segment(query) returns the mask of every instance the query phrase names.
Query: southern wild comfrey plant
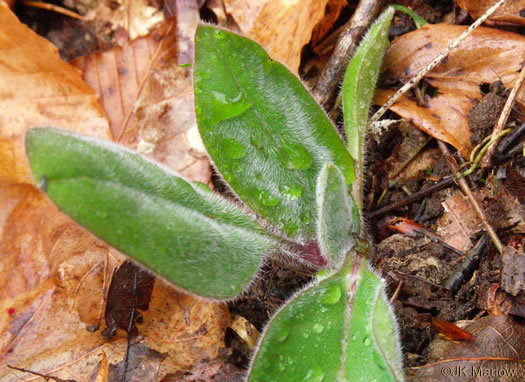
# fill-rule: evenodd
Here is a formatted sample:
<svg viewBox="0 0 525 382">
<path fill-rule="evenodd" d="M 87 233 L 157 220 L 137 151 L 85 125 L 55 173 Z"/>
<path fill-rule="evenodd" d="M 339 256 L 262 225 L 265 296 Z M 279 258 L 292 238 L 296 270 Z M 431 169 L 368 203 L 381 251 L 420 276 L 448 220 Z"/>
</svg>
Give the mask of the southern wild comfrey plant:
<svg viewBox="0 0 525 382">
<path fill-rule="evenodd" d="M 403 379 L 401 354 L 394 316 L 384 291 L 383 281 L 367 268 L 368 249 L 358 211 L 362 208 L 363 144 L 369 108 L 382 57 L 388 44 L 387 32 L 394 10 L 388 7 L 363 40 L 347 70 L 343 88 L 343 106 L 347 139 L 346 146 L 325 114 L 297 78 L 281 64 L 271 60 L 263 48 L 251 40 L 212 26 L 201 25 L 196 32 L 194 74 L 196 115 L 202 138 L 217 169 L 239 198 L 267 221 L 268 227 L 262 227 L 253 215 L 247 215 L 200 183 L 188 181 L 133 152 L 115 145 L 50 128 L 32 129 L 27 136 L 27 153 L 37 183 L 45 181 L 47 194 L 66 213 L 95 234 L 182 289 L 210 299 L 231 299 L 243 292 L 254 278 L 264 257 L 280 250 L 284 257 L 297 258 L 290 244 L 316 241 L 326 266 L 313 282 L 289 300 L 274 316 L 263 332 L 247 373 L 248 381 L 386 381 Z"/>
</svg>

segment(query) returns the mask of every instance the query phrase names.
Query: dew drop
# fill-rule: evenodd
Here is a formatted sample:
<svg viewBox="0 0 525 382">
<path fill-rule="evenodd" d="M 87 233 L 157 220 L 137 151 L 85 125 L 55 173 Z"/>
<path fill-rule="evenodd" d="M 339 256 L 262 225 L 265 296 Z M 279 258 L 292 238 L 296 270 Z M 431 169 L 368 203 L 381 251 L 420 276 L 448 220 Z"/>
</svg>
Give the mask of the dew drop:
<svg viewBox="0 0 525 382">
<path fill-rule="evenodd" d="M 276 206 L 280 203 L 280 199 L 266 191 L 263 190 L 259 192 L 258 200 L 265 206 L 270 207 Z"/>
<path fill-rule="evenodd" d="M 247 146 L 237 140 L 233 139 L 225 139 L 223 143 L 224 144 L 224 148 L 226 155 L 232 159 L 240 159 L 244 157 L 246 155 L 247 151 Z"/>
<path fill-rule="evenodd" d="M 294 186 L 290 186 L 284 185 L 280 187 L 281 194 L 282 193 L 287 199 L 291 200 L 299 198 L 301 196 L 303 189 L 304 188 L 298 185 Z"/>
<path fill-rule="evenodd" d="M 302 334 L 305 339 L 308 338 L 309 338 L 310 334 L 309 335 L 308 331 L 304 330 Z"/>
<path fill-rule="evenodd" d="M 316 368 L 310 369 L 307 373 L 307 374 L 304 379 L 305 382 L 322 382 L 324 379 L 324 372 L 318 367 L 314 367 Z"/>
<path fill-rule="evenodd" d="M 214 37 L 218 39 L 224 39 L 225 36 L 224 35 L 223 31 L 218 29 L 215 29 L 214 32 Z"/>
<path fill-rule="evenodd" d="M 231 103 L 235 103 L 241 100 L 242 94 L 240 91 L 236 96 L 230 96 L 226 97 L 226 102 Z"/>
<path fill-rule="evenodd" d="M 341 289 L 338 285 L 332 285 L 325 293 L 320 302 L 326 305 L 332 305 L 337 303 L 340 299 L 342 294 Z"/>
<path fill-rule="evenodd" d="M 283 144 L 283 145 L 280 151 L 281 154 L 280 157 L 281 162 L 289 169 L 297 169 L 304 170 L 310 168 L 312 164 L 312 159 L 310 155 L 306 149 L 302 146 L 297 144 L 293 145 Z"/>
<path fill-rule="evenodd" d="M 318 334 L 322 332 L 323 332 L 324 328 L 325 327 L 321 324 L 319 323 L 315 323 L 317 324 L 314 324 L 313 329 L 312 327 L 313 332 Z"/>
<path fill-rule="evenodd" d="M 223 104 L 228 104 L 226 94 L 214 90 L 213 89 L 212 94 L 215 100 Z"/>
<path fill-rule="evenodd" d="M 280 342 L 284 342 L 288 337 L 290 332 L 290 328 L 288 327 L 282 327 L 279 331 L 277 335 L 277 341 Z"/>
<path fill-rule="evenodd" d="M 278 369 L 280 372 L 284 372 L 284 371 L 286 368 L 286 364 L 284 362 L 280 362 L 278 365 Z"/>
<path fill-rule="evenodd" d="M 364 337 L 363 341 L 363 345 L 367 347 L 371 345 L 372 341 L 371 340 L 367 335 L 366 337 Z"/>
</svg>

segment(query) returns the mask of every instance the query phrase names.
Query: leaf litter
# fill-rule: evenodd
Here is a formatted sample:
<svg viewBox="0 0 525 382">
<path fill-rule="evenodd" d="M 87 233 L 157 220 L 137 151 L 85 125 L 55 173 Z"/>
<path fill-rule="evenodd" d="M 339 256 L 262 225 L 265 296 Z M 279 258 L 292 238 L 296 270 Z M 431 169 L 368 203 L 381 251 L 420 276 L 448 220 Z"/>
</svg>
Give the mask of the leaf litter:
<svg viewBox="0 0 525 382">
<path fill-rule="evenodd" d="M 10 284 L 9 290 L 18 300 L 17 304 L 12 304 L 7 306 L 8 316 L 17 318 L 12 320 L 12 326 L 9 327 L 12 333 L 17 333 L 17 330 L 25 329 L 24 330 L 32 329 L 32 325 L 38 325 L 35 331 L 44 335 L 45 333 L 42 329 L 38 332 L 41 324 L 38 320 L 32 319 L 28 321 L 28 317 L 42 317 L 37 315 L 43 312 L 50 315 L 50 320 L 56 319 L 54 313 L 55 307 L 60 307 L 59 312 L 64 313 L 66 327 L 70 327 L 68 320 L 76 320 L 80 317 L 83 322 L 71 325 L 77 329 L 72 330 L 71 334 L 66 333 L 60 338 L 72 338 L 69 343 L 65 340 L 67 344 L 76 343 L 75 338 L 81 338 L 86 345 L 92 346 L 95 351 L 91 351 L 92 359 L 88 361 L 86 357 L 74 364 L 63 368 L 56 364 L 56 360 L 50 354 L 55 352 L 49 350 L 43 357 L 39 354 L 26 358 L 32 361 L 24 365 L 29 365 L 36 370 L 41 371 L 48 371 L 52 374 L 57 374 L 54 369 L 58 369 L 58 373 L 64 378 L 71 378 L 72 376 L 81 380 L 80 376 L 91 375 L 98 380 L 107 380 L 111 374 L 110 380 L 117 378 L 121 375 L 123 363 L 123 354 L 125 353 L 126 343 L 125 335 L 122 333 L 117 333 L 116 341 L 111 344 L 100 343 L 102 337 L 97 333 L 90 333 L 85 330 L 87 324 L 95 322 L 97 326 L 100 325 L 100 317 L 103 316 L 103 310 L 105 302 L 105 294 L 103 291 L 109 289 L 110 280 L 110 276 L 123 259 L 119 254 L 110 249 L 102 243 L 95 241 L 86 233 L 84 231 L 74 227 L 68 220 L 63 217 L 53 224 L 53 219 L 48 222 L 49 218 L 45 219 L 46 223 L 49 223 L 52 228 L 55 224 L 59 227 L 55 231 L 65 229 L 65 233 L 59 238 L 59 244 L 55 244 L 56 248 L 53 253 L 61 253 L 54 267 L 56 268 L 53 272 L 49 271 L 40 274 L 40 278 L 32 279 L 31 276 L 38 275 L 38 272 L 30 271 L 26 270 L 13 272 L 13 276 L 17 281 L 13 286 L 19 285 L 19 287 L 13 291 Z M 201 375 L 202 379 L 211 378 L 217 373 L 217 370 L 225 370 L 223 361 L 220 357 L 216 358 L 220 349 L 224 347 L 224 331 L 229 321 L 229 315 L 227 309 L 223 306 L 216 309 L 210 309 L 208 303 L 202 302 L 202 305 L 197 305 L 193 299 L 186 300 L 188 297 L 184 295 L 180 295 L 161 283 L 158 279 L 155 284 L 151 301 L 148 310 L 141 312 L 143 323 L 136 323 L 140 335 L 145 339 L 140 343 L 133 343 L 131 347 L 132 351 L 130 352 L 131 364 L 137 367 L 146 366 L 145 369 L 149 370 L 149 374 L 130 374 L 130 381 L 134 378 L 148 378 L 148 376 L 158 376 L 164 373 L 165 375 L 174 376 L 175 380 L 197 380 Z M 117 108 L 113 107 L 104 107 L 110 122 L 105 124 L 105 137 L 109 139 L 110 125 L 113 132 L 113 139 L 117 138 L 120 133 L 115 136 L 115 130 L 126 126 L 124 133 L 121 138 L 123 142 L 130 147 L 137 148 L 141 151 L 150 155 L 171 167 L 177 169 L 177 165 L 181 159 L 175 154 L 169 152 L 169 149 L 177 148 L 180 146 L 174 145 L 173 140 L 179 142 L 183 136 L 187 140 L 195 139 L 195 135 L 190 133 L 191 129 L 185 130 L 181 129 L 167 130 L 168 128 L 161 127 L 157 121 L 163 117 L 172 123 L 174 118 L 173 113 L 169 109 L 165 114 L 161 113 L 167 109 L 174 108 L 178 113 L 182 110 L 186 110 L 189 106 L 188 117 L 183 119 L 191 125 L 192 111 L 191 86 L 187 87 L 191 77 L 189 68 L 178 68 L 169 74 L 164 78 L 163 72 L 165 68 L 169 66 L 173 69 L 177 64 L 190 62 L 186 59 L 192 55 L 184 57 L 179 55 L 182 52 L 166 52 L 166 55 L 161 57 L 156 61 L 149 56 L 143 56 L 146 58 L 143 63 L 149 64 L 151 71 L 148 75 L 148 79 L 144 80 L 142 76 L 142 87 L 140 92 L 137 92 L 137 83 L 141 85 L 141 81 L 136 81 L 134 91 L 124 91 L 126 104 L 124 117 L 116 115 Z M 483 91 L 479 87 L 485 88 L 490 84 L 501 79 L 507 88 L 511 87 L 512 76 L 516 74 L 519 69 L 519 60 L 516 60 L 517 54 L 521 54 L 518 50 L 524 51 L 521 47 L 522 41 L 517 44 L 513 45 L 519 38 L 513 37 L 508 40 L 511 41 L 511 45 L 506 45 L 505 51 L 511 51 L 510 56 L 503 52 L 497 53 L 496 58 L 491 60 L 491 65 L 487 64 L 483 67 L 472 70 L 468 69 L 473 62 L 471 59 L 465 61 L 464 57 L 454 59 L 455 64 L 464 69 L 456 73 L 453 69 L 450 74 L 452 78 L 442 78 L 438 76 L 431 77 L 432 75 L 427 78 L 427 82 L 432 86 L 438 89 L 438 96 L 430 99 L 430 106 L 438 105 L 438 117 L 440 110 L 448 111 L 452 107 L 460 110 L 458 124 L 460 128 L 456 138 L 456 133 L 451 134 L 445 131 L 444 127 L 439 125 L 443 118 L 434 118 L 438 122 L 434 125 L 431 117 L 429 125 L 437 131 L 436 136 L 447 137 L 453 145 L 461 151 L 465 156 L 473 146 L 470 140 L 470 135 L 468 123 L 469 112 L 473 106 L 483 95 Z M 156 27 L 149 35 L 146 33 L 142 39 L 121 41 L 119 46 L 115 47 L 113 52 L 108 52 L 108 57 L 115 57 L 120 56 L 125 61 L 127 65 L 123 66 L 125 70 L 118 71 L 111 81 L 117 83 L 124 78 L 133 76 L 131 74 L 137 74 L 137 69 L 130 64 L 130 52 L 127 56 L 123 52 L 127 50 L 128 52 L 133 50 L 139 46 L 141 42 L 148 41 L 151 43 L 151 37 L 155 36 L 162 41 L 173 39 L 176 43 L 179 41 L 192 39 L 192 32 L 177 32 L 184 35 L 180 38 L 169 35 L 163 34 L 163 28 L 167 28 L 171 20 L 167 20 L 164 24 Z M 412 290 L 423 295 L 427 295 L 432 301 L 417 300 L 414 296 L 407 304 L 414 304 L 419 306 L 418 310 L 422 311 L 439 308 L 441 316 L 452 322 L 464 317 L 473 315 L 473 311 L 468 309 L 464 312 L 462 317 L 454 317 L 454 313 L 453 309 L 447 310 L 446 304 L 438 304 L 438 299 L 443 297 L 436 297 L 436 286 L 432 286 L 430 283 L 426 282 L 426 287 L 422 290 L 416 291 L 421 285 L 421 281 L 413 277 L 400 275 L 406 281 L 401 290 L 402 295 L 408 293 Z M 11 186 L 4 189 L 3 195 L 9 195 L 9 197 L 1 199 L 2 207 L 11 205 L 12 206 L 17 204 L 17 198 L 22 199 L 26 198 L 30 201 L 24 204 L 32 208 L 23 207 L 22 210 L 32 210 L 35 205 L 39 203 L 46 206 L 41 208 L 47 211 L 54 209 L 49 205 L 45 205 L 45 200 L 40 196 L 36 197 L 35 195 L 40 195 L 29 186 Z M 430 258 L 424 258 L 425 253 L 422 253 L 418 267 L 420 276 L 424 278 L 435 273 L 439 264 L 443 264 L 444 272 L 439 271 L 439 278 L 430 279 L 436 281 L 444 280 L 448 269 L 445 265 L 449 260 L 449 254 L 443 253 L 443 250 L 432 247 L 434 256 Z M 482 296 L 478 297 L 478 305 L 479 309 L 489 309 L 490 312 L 497 312 L 496 304 L 504 304 L 502 309 L 500 305 L 500 313 L 506 314 L 519 311 L 520 302 L 519 296 L 513 300 L 499 288 L 494 292 L 494 296 L 499 296 L 500 302 L 495 302 L 495 297 L 491 300 L 494 306 L 492 310 L 481 302 Z M 288 50 L 293 51 L 293 57 L 286 58 L 289 66 L 298 65 L 302 48 L 310 39 L 309 34 L 314 33 L 315 38 L 316 29 L 313 25 L 309 25 L 301 32 L 308 37 L 299 38 L 298 41 L 304 41 L 299 44 L 300 48 L 295 47 L 290 50 L 287 45 L 281 45 L 281 50 L 284 51 Z M 428 51 L 433 50 L 439 51 L 441 44 L 445 45 L 452 37 L 449 36 L 445 39 L 433 37 L 432 41 L 423 39 L 423 42 L 411 41 L 412 37 L 408 38 L 406 44 L 423 47 L 427 45 L 431 42 L 433 47 L 421 48 L 419 52 L 424 55 L 423 60 L 429 58 L 432 59 L 432 52 L 428 52 L 428 58 L 425 53 Z M 176 353 L 180 351 L 180 348 L 172 347 L 167 343 L 166 338 L 162 338 L 168 333 L 178 333 L 178 336 L 174 334 L 173 337 L 169 337 L 171 342 L 177 344 L 182 343 L 187 346 L 189 340 L 193 344 L 196 338 L 200 338 L 206 341 L 211 341 L 207 344 L 203 345 L 199 348 L 200 345 L 194 345 L 197 347 L 192 347 L 187 354 L 183 354 L 181 358 L 176 359 Z M 407 62 L 399 64 L 399 71 L 391 77 L 396 81 L 404 82 L 406 79 L 407 72 L 413 73 L 418 70 L 419 60 L 414 62 Z M 211 323 L 206 330 L 212 328 L 216 330 L 216 334 L 208 337 L 204 334 L 201 328 L 192 325 L 198 325 L 198 321 L 193 318 L 192 313 L 197 318 L 204 314 L 205 316 L 210 317 Z M 2 227 L 2 245 L 8 241 L 3 238 L 9 234 L 12 238 L 20 236 L 27 239 L 27 236 L 23 236 L 23 229 L 21 228 L 16 231 L 11 231 L 11 227 L 4 224 Z M 15 251 L 15 255 L 11 257 L 11 261 L 23 263 L 28 259 L 27 252 L 22 251 L 23 247 L 21 244 L 19 250 L 9 249 L 9 253 Z M 286 287 L 282 284 L 293 283 L 282 274 L 277 277 L 278 282 L 276 286 L 271 284 L 263 283 L 262 287 L 274 290 Z M 194 148 L 183 162 L 187 163 L 200 157 L 203 151 L 197 141 Z M 505 207 L 505 211 L 513 211 L 513 213 L 518 213 L 520 204 L 517 197 L 509 198 L 514 200 L 514 208 L 507 208 L 507 202 L 510 194 L 508 192 L 502 197 Z M 84 75 L 84 79 L 93 87 L 96 81 L 90 82 L 87 74 L 89 70 L 94 70 L 95 63 L 85 64 L 85 59 L 81 59 L 79 66 L 85 68 Z M 170 307 L 177 306 L 177 311 L 185 312 L 181 316 L 173 317 L 172 321 L 164 321 L 162 317 L 171 317 L 172 312 L 170 308 L 162 309 L 167 300 Z M 213 362 L 198 363 L 192 356 L 192 354 L 203 354 L 200 352 L 208 352 L 210 359 L 217 359 Z M 449 92 L 459 92 L 462 96 L 466 96 L 469 101 L 464 101 L 464 98 L 446 98 L 440 103 L 433 104 L 435 98 L 449 96 Z M 102 87 L 107 86 L 106 93 L 99 89 L 97 92 L 100 104 L 105 105 L 106 97 L 111 98 L 111 96 L 107 90 L 111 87 L 106 84 L 102 83 Z M 513 260 L 504 260 L 508 264 L 506 273 L 511 280 L 516 275 L 513 269 L 521 269 L 515 267 Z M 194 8 L 194 12 L 183 14 L 186 20 L 190 20 L 189 25 L 196 20 L 198 20 L 198 9 Z M 201 169 L 198 169 L 200 165 L 196 165 L 196 169 L 192 170 L 194 175 L 198 177 L 201 176 L 205 182 L 209 182 L 209 172 L 207 176 Z M 412 102 L 410 107 L 420 111 L 415 112 L 411 111 L 406 112 L 409 119 L 417 120 L 421 111 L 414 106 L 414 102 L 410 100 Z M 22 348 L 24 343 L 30 343 L 24 337 L 24 332 L 22 331 L 22 335 L 17 337 L 13 343 Z M 181 100 L 177 99 L 176 91 L 170 92 L 165 88 L 164 84 L 171 84 L 176 90 L 185 95 Z M 93 118 L 105 121 L 104 111 L 95 103 L 93 103 L 98 110 Z M 6 150 L 2 151 L 2 156 L 4 152 L 15 152 L 16 144 L 12 142 L 11 135 L 7 141 L 9 145 Z M 77 236 L 82 243 L 73 256 L 67 253 L 71 251 L 68 247 L 74 247 L 77 242 Z M 115 70 L 115 64 L 105 64 L 100 67 L 108 73 Z M 13 159 L 12 158 L 7 175 L 11 176 L 11 170 L 14 166 L 14 164 L 18 165 L 22 161 Z M 477 299 L 468 295 L 467 287 L 463 286 L 459 293 L 460 296 Z M 45 269 L 45 261 L 36 256 L 38 269 Z M 518 98 L 518 106 L 523 112 L 523 89 Z M 41 236 L 51 235 L 51 237 L 44 238 L 41 240 L 52 243 L 53 233 L 44 232 Z M 246 309 L 250 309 L 254 310 L 250 314 L 257 312 L 257 308 L 255 303 L 250 303 Z M 418 245 L 411 241 L 406 247 L 406 251 L 410 252 L 413 247 Z M 413 329 L 413 323 L 402 328 L 407 334 Z M 25 278 L 29 278 L 30 286 L 23 287 L 23 282 L 19 281 Z M 187 324 L 189 319 L 191 328 L 189 337 L 186 336 Z M 32 119 L 28 118 L 29 122 L 25 122 L 20 124 L 22 131 L 26 127 L 22 127 L 31 123 Z M 169 137 L 175 137 L 178 139 L 171 139 L 173 145 L 165 144 L 164 138 L 170 141 Z M 448 301 L 447 303 L 453 306 L 463 307 L 455 301 Z M 281 26 L 274 22 L 272 26 L 275 30 L 280 31 Z M 268 30 L 260 32 L 262 35 L 271 33 L 272 28 L 268 28 Z M 52 309 L 43 309 L 46 305 L 44 304 L 54 304 Z M 16 359 L 17 353 L 9 352 L 11 359 Z M 273 276 L 275 273 L 275 268 L 266 269 Z M 507 289 L 511 291 L 515 282 L 510 282 Z M 122 119 L 128 118 L 129 125 L 123 124 Z M 64 127 L 72 126 L 77 124 L 66 122 Z M 490 33 L 496 33 L 498 36 L 500 32 L 491 28 Z M 400 319 L 402 323 L 407 316 L 401 314 Z M 81 262 L 88 252 L 89 254 L 85 263 Z M 447 64 L 454 58 L 453 53 L 448 59 Z M 85 113 L 85 118 L 89 118 L 93 113 Z M 418 156 L 408 163 L 418 162 Z M 278 306 L 279 300 L 273 302 L 274 308 Z M 508 44 L 504 38 L 499 41 L 503 44 Z M 267 296 L 257 296 L 256 298 L 263 300 Z M 249 322 L 257 322 L 258 318 L 252 318 Z M 150 124 L 154 127 L 149 129 L 143 127 Z M 49 215 L 60 215 L 57 210 Z M 55 347 L 60 354 L 60 343 Z M 441 196 L 442 200 L 447 200 L 448 194 L 445 196 Z M 176 2 L 179 4 L 188 4 L 192 2 Z M 67 331 L 65 329 L 62 331 L 57 331 L 57 335 Z M 50 70 L 57 64 L 54 62 L 50 66 Z M 94 344 L 89 343 L 95 339 L 99 341 Z M 403 309 L 410 310 L 410 306 L 406 305 Z M 118 90 L 122 92 L 117 85 L 114 89 L 114 91 Z M 59 298 L 65 301 L 60 302 L 54 302 Z M 96 61 L 92 55 L 88 60 Z M 50 349 L 56 342 L 48 344 Z M 459 215 L 457 219 L 465 219 L 463 216 Z M 202 166 L 207 168 L 205 159 Z M 81 365 L 85 358 L 85 363 L 89 366 Z M 28 192 L 33 193 L 31 197 L 27 196 Z M 192 370 L 185 373 L 180 371 L 182 370 Z M 231 370 L 229 374 L 234 375 L 235 371 Z M 230 13 L 226 12 L 225 15 L 232 17 Z M 9 221 L 13 221 L 15 215 L 13 215 Z M 153 39 L 153 44 L 160 42 Z M 385 77 L 386 79 L 390 73 L 386 72 Z M 461 66 L 466 62 L 468 67 Z M 41 213 L 41 216 L 48 216 L 47 214 Z M 170 374 L 175 370 L 179 370 L 174 374 Z M 163 145 L 169 146 L 164 150 Z M 148 325 L 153 322 L 157 323 L 154 325 Z M 102 55 L 105 53 L 98 53 L 95 55 Z M 27 96 L 23 101 L 27 103 Z M 45 359 L 49 363 L 42 363 Z M 69 117 L 67 112 L 64 118 Z M 424 118 L 429 117 L 422 113 Z M 431 160 L 427 163 L 436 163 Z M 183 49 L 182 54 L 188 50 Z M 130 75 L 123 73 L 129 71 Z M 415 318 L 419 316 L 416 311 Z M 31 212 L 26 212 L 29 217 Z M 510 32 L 504 32 L 514 35 L 516 35 Z M 157 292 L 157 290 L 163 290 L 163 292 Z M 95 309 L 89 309 L 92 305 Z M 91 303 L 83 304 L 84 301 Z M 330 1 L 327 3 L 338 3 Z M 225 5 L 221 8 L 227 9 Z M 271 49 L 270 45 L 265 47 Z M 64 290 L 66 296 L 63 296 L 64 292 L 61 290 Z M 33 335 L 31 339 L 37 338 Z M 296 64 L 289 64 L 294 61 Z M 4 126 L 1 120 L 0 125 Z M 37 202 L 38 198 L 43 199 Z M 7 217 L 10 214 L 3 214 Z M 112 366 L 108 363 L 119 366 Z M 284 37 L 281 41 L 286 41 Z M 284 50 L 282 46 L 287 46 Z M 509 60 L 511 56 L 514 60 Z M 180 149 L 184 152 L 184 147 Z M 475 231 L 471 233 L 475 236 Z M 82 282 L 77 282 L 78 278 Z M 0 333 L 5 333 L 1 329 Z M 260 17 L 265 15 L 263 12 Z M 271 291 L 268 295 L 272 296 Z M 95 245 L 90 243 L 94 241 Z M 246 314 L 244 311 L 240 314 Z M 70 319 L 69 316 L 75 316 Z M 9 155 L 14 158 L 13 154 Z M 436 226 L 440 227 L 441 223 Z M 501 282 L 496 279 L 497 283 Z M 504 62 L 499 65 L 502 60 Z M 156 94 L 160 91 L 160 95 Z M 167 98 L 168 102 L 164 102 Z M 23 176 L 16 178 L 17 180 Z M 28 178 L 27 182 L 31 182 Z M 43 217 L 39 221 L 44 220 Z M 53 231 L 50 227 L 49 231 Z M 76 113 L 73 114 L 76 118 Z M 79 126 L 83 125 L 80 122 Z M 448 230 L 453 232 L 453 229 Z M 44 250 L 47 247 L 43 246 Z M 400 277 L 399 274 L 395 277 Z M 55 288 L 58 284 L 58 289 Z M 50 364 L 50 367 L 45 366 Z M 156 35 L 154 33 L 161 33 Z M 250 299 L 248 297 L 245 301 Z M 20 136 L 20 132 L 17 132 Z M 471 283 L 477 280 L 471 281 Z"/>
</svg>

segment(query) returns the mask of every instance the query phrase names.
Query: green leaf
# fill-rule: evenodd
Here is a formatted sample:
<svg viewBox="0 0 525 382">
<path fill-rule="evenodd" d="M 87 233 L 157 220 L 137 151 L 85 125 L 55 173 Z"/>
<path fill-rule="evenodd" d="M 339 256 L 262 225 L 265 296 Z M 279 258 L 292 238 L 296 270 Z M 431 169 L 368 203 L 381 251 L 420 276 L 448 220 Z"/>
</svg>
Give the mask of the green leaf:
<svg viewBox="0 0 525 382">
<path fill-rule="evenodd" d="M 203 140 L 217 168 L 239 197 L 253 209 L 290 236 L 312 236 L 315 231 L 315 187 L 318 174 L 325 163 L 332 162 L 340 168 L 348 185 L 354 181 L 353 163 L 339 135 L 320 107 L 297 78 L 281 64 L 272 60 L 261 46 L 249 39 L 211 26 L 200 25 L 196 35 L 194 83 L 197 121 Z"/>
<path fill-rule="evenodd" d="M 255 356 L 250 367 L 248 380 L 252 382 L 263 381 L 364 381 L 403 381 L 402 356 L 399 344 L 397 325 L 385 294 L 382 280 L 369 270 L 361 257 L 355 257 L 352 263 L 348 263 L 338 272 L 308 287 L 299 293 L 274 316 L 262 336 Z"/>
<path fill-rule="evenodd" d="M 356 173 L 357 181 L 354 187 L 353 195 L 359 208 L 362 208 L 362 191 L 364 156 L 364 139 L 366 132 L 369 111 L 381 65 L 383 57 L 389 45 L 388 34 L 388 29 L 394 14 L 394 8 L 388 7 L 382 14 L 364 37 L 349 64 L 345 73 L 342 96 L 343 112 L 347 137 L 347 143 L 349 151 L 356 164 Z"/>
<path fill-rule="evenodd" d="M 319 175 L 317 186 L 317 197 L 316 201 L 318 210 L 317 221 L 317 241 L 323 255 L 330 259 L 330 265 L 338 269 L 342 265 L 347 253 L 355 244 L 355 240 L 353 234 L 358 234 L 360 229 L 360 215 L 351 196 L 349 196 L 343 175 L 335 165 L 329 163 L 324 166 Z"/>
<path fill-rule="evenodd" d="M 45 179 L 48 196 L 66 213 L 93 233 L 178 286 L 198 295 L 219 299 L 231 298 L 239 294 L 250 282 L 256 273 L 261 261 L 262 256 L 274 248 L 274 244 L 264 231 L 253 219 L 200 185 L 188 182 L 148 159 L 119 146 L 56 129 L 42 128 L 29 130 L 26 139 L 27 153 L 37 184 Z"/>
<path fill-rule="evenodd" d="M 396 4 L 391 5 L 395 10 L 400 11 L 410 16 L 413 20 L 415 24 L 418 29 L 427 24 L 429 23 L 422 17 L 416 13 L 412 10 L 404 6 Z"/>
</svg>

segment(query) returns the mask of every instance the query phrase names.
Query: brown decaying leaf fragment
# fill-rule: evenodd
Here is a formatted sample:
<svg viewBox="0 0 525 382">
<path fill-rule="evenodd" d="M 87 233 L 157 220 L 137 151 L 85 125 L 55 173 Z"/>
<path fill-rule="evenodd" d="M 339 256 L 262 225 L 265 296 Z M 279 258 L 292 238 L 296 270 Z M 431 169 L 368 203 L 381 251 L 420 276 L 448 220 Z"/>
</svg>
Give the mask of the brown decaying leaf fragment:
<svg viewBox="0 0 525 382">
<path fill-rule="evenodd" d="M 0 1 L 0 26 L 3 33 L 0 33 L 0 97 L 0 157 L 2 161 L 0 168 L 0 181 L 19 183 L 32 183 L 32 176 L 25 158 L 23 139 L 25 132 L 29 127 L 53 125 L 95 137 L 109 139 L 110 132 L 104 111 L 98 104 L 96 94 L 82 79 L 77 69 L 61 60 L 55 47 L 20 22 L 4 3 Z"/>
<path fill-rule="evenodd" d="M 525 26 L 525 18 L 523 14 L 525 7 L 525 0 L 508 0 L 487 20 L 487 24 L 493 24 L 505 26 Z M 465 10 L 475 19 L 479 18 L 488 9 L 495 4 L 497 0 L 486 0 L 482 1 L 478 0 L 457 0 L 457 5 Z"/>
<path fill-rule="evenodd" d="M 117 329 L 125 330 L 131 339 L 136 336 L 138 332 L 135 322 L 139 314 L 139 310 L 144 311 L 148 309 L 155 280 L 154 276 L 130 260 L 126 260 L 114 273 L 111 282 L 107 296 L 105 314 L 106 327 L 104 335 L 107 339 L 111 339 L 115 334 Z"/>
<path fill-rule="evenodd" d="M 325 7 L 329 0 L 262 0 L 258 1 L 242 0 L 224 0 L 226 12 L 234 19 L 243 34 L 253 39 L 266 48 L 273 59 L 280 61 L 296 74 L 299 68 L 302 49 L 310 41 L 314 27 L 321 21 L 325 13 Z"/>
<path fill-rule="evenodd" d="M 417 126 L 436 138 L 452 145 L 467 158 L 472 148 L 468 120 L 469 113 L 474 102 L 482 97 L 479 85 L 490 84 L 500 79 L 507 88 L 512 86 L 517 77 L 521 63 L 525 61 L 525 37 L 515 33 L 481 27 L 476 30 L 451 53 L 444 62 L 431 71 L 425 78 L 439 92 L 436 96 L 429 99 L 429 108 L 418 106 L 414 98 L 404 96 L 391 108 L 394 112 L 411 121 Z M 436 24 L 425 26 L 394 40 L 388 51 L 382 68 L 384 81 L 398 81 L 405 82 L 424 67 L 466 29 L 466 27 L 447 24 Z M 381 90 L 376 92 L 375 102 L 382 105 L 394 91 Z M 520 109 L 525 110 L 525 89 L 521 89 L 517 97 L 517 104 Z"/>
<path fill-rule="evenodd" d="M 458 340 L 471 341 L 475 340 L 471 334 L 457 326 L 445 320 L 433 317 L 432 320 L 432 324 L 433 328 L 437 330 L 439 334 L 443 335 L 447 339 L 451 341 Z"/>
<path fill-rule="evenodd" d="M 195 119 L 191 68 L 186 67 L 182 68 L 178 65 L 190 62 L 193 50 L 192 38 L 199 19 L 198 9 L 185 10 L 184 17 L 172 17 L 144 37 L 123 44 L 103 53 L 97 53 L 74 61 L 75 65 L 81 69 L 84 78 L 95 90 L 108 116 L 114 139 L 166 165 L 189 179 L 209 183 L 211 172 L 205 149 L 200 137 Z"/>
<path fill-rule="evenodd" d="M 408 369 L 409 374 L 416 374 L 408 381 L 451 381 L 466 380 L 476 382 L 496 381 L 501 382 L 522 381 L 525 374 L 525 341 L 525 327 L 506 316 L 487 316 L 475 321 L 460 321 L 455 324 L 472 334 L 474 341 L 452 342 L 436 337 L 430 345 L 430 352 L 427 365 Z"/>
</svg>

